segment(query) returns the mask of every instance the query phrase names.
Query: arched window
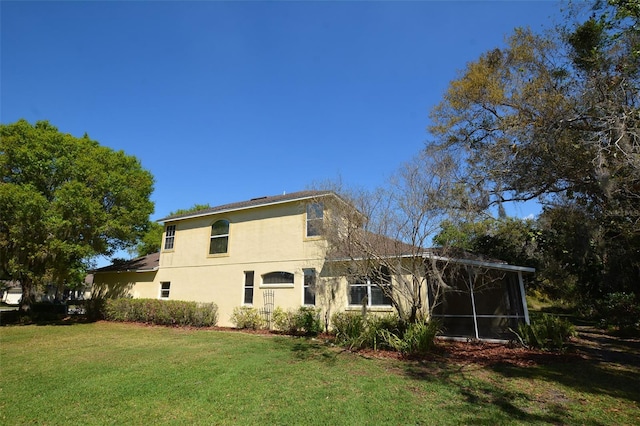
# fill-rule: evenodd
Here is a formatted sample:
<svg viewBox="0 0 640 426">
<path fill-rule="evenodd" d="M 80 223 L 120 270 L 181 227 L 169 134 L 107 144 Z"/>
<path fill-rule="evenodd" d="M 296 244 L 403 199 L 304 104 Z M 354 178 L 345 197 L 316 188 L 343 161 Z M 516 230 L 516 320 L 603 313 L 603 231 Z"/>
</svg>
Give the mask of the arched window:
<svg viewBox="0 0 640 426">
<path fill-rule="evenodd" d="M 272 285 L 276 286 L 281 285 L 292 286 L 294 283 L 294 275 L 291 273 L 279 271 L 277 272 L 273 272 L 262 275 L 262 285 Z"/>
<path fill-rule="evenodd" d="M 229 227 L 229 221 L 225 220 L 218 220 L 212 225 L 211 230 L 210 246 L 209 250 L 209 254 L 222 254 L 227 253 L 228 249 Z"/>
</svg>

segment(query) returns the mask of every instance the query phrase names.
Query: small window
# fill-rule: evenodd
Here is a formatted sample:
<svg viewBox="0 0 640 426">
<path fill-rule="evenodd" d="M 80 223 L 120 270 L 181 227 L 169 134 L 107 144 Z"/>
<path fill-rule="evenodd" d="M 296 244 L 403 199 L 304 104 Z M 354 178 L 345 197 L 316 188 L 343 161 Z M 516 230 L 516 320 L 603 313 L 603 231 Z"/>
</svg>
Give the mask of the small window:
<svg viewBox="0 0 640 426">
<path fill-rule="evenodd" d="M 273 286 L 281 285 L 292 286 L 294 283 L 294 276 L 292 273 L 284 272 L 273 272 L 262 275 L 262 281 L 263 285 L 275 285 Z"/>
<path fill-rule="evenodd" d="M 389 306 L 393 303 L 387 293 L 391 290 L 391 278 L 387 268 L 382 268 L 374 273 L 369 277 L 360 277 L 353 279 L 349 286 L 349 305 L 365 305 L 369 307 L 376 306 Z"/>
<path fill-rule="evenodd" d="M 160 298 L 163 299 L 167 299 L 169 298 L 170 290 L 170 282 L 161 282 Z"/>
<path fill-rule="evenodd" d="M 316 291 L 316 269 L 303 269 L 304 276 L 304 280 L 303 287 L 304 294 L 303 305 L 315 305 Z"/>
<path fill-rule="evenodd" d="M 212 225 L 211 230 L 210 246 L 209 250 L 209 254 L 222 254 L 227 253 L 228 249 L 229 227 L 229 221 L 225 220 L 218 220 Z"/>
<path fill-rule="evenodd" d="M 244 295 L 244 299 L 243 303 L 247 305 L 253 304 L 254 284 L 254 271 L 245 271 Z"/>
<path fill-rule="evenodd" d="M 323 213 L 324 209 L 322 203 L 312 203 L 307 205 L 306 214 L 306 236 L 308 237 L 319 236 L 323 235 Z"/>
<path fill-rule="evenodd" d="M 164 249 L 167 250 L 171 250 L 174 248 L 175 230 L 175 225 L 168 225 L 167 227 L 166 225 L 165 236 L 165 240 Z"/>
</svg>

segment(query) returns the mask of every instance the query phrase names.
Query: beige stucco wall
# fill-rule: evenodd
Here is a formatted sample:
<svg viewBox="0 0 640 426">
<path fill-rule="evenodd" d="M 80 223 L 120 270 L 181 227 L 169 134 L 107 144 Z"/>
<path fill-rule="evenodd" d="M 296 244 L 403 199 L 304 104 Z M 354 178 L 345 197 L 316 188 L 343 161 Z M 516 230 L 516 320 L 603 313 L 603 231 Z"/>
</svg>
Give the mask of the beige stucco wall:
<svg viewBox="0 0 640 426">
<path fill-rule="evenodd" d="M 159 270 L 150 279 L 140 280 L 143 274 L 129 273 L 95 274 L 98 281 L 122 287 L 127 285 L 129 294 L 137 298 L 159 298 L 161 282 L 170 282 L 170 299 L 204 302 L 215 302 L 219 308 L 219 326 L 233 326 L 230 320 L 234 307 L 243 306 L 245 271 L 254 271 L 254 290 L 253 307 L 259 308 L 263 307 L 263 293 L 267 290 L 274 290 L 274 305 L 287 309 L 296 309 L 303 304 L 303 268 L 315 268 L 318 274 L 323 270 L 325 241 L 317 238 L 306 238 L 306 204 L 301 201 L 248 209 L 167 223 L 176 226 L 174 249 L 161 251 Z M 223 255 L 208 255 L 211 225 L 219 219 L 227 219 L 230 223 L 228 253 Z M 294 284 L 282 286 L 262 285 L 262 275 L 280 271 L 294 274 Z M 321 303 L 317 296 L 317 305 Z"/>
<path fill-rule="evenodd" d="M 93 291 L 99 290 L 104 291 L 108 291 L 110 295 L 119 296 L 130 295 L 136 298 L 155 298 L 159 297 L 159 287 L 155 285 L 155 280 L 156 272 L 152 271 L 148 272 L 140 272 L 131 271 L 127 272 L 95 273 L 93 280 Z"/>
</svg>

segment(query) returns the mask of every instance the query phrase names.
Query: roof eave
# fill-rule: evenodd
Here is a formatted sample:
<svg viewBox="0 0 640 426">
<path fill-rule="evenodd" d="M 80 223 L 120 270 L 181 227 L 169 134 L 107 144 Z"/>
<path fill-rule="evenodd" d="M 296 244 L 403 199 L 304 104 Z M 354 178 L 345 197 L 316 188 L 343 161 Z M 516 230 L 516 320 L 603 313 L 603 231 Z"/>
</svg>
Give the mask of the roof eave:
<svg viewBox="0 0 640 426">
<path fill-rule="evenodd" d="M 388 259 L 395 258 L 410 258 L 417 257 L 428 258 L 460 264 L 479 267 L 516 272 L 522 272 L 535 273 L 536 269 L 535 268 L 513 265 L 502 263 L 483 261 L 467 259 L 451 258 L 443 256 L 434 255 L 425 251 L 424 253 L 397 255 L 377 256 L 380 258 Z M 331 262 L 342 262 L 368 260 L 365 256 L 358 258 L 341 258 L 327 259 Z"/>
<path fill-rule="evenodd" d="M 222 214 L 236 211 L 245 210 L 276 205 L 311 199 L 332 195 L 331 191 L 323 194 L 318 194 L 290 199 L 271 202 L 262 204 L 258 204 L 251 206 L 246 206 L 226 209 L 207 212 L 191 215 L 178 217 L 174 218 L 168 217 L 156 220 L 157 223 L 166 223 L 209 216 Z"/>
</svg>

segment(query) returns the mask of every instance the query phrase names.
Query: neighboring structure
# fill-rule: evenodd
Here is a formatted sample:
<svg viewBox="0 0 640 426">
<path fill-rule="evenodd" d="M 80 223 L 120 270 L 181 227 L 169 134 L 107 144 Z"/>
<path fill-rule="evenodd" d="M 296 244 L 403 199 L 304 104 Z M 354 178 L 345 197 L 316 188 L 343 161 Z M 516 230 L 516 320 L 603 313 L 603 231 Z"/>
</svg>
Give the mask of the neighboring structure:
<svg viewBox="0 0 640 426">
<path fill-rule="evenodd" d="M 8 305 L 19 305 L 22 298 L 22 290 L 20 285 L 18 282 L 10 281 L 4 281 L 0 280 L 0 290 L 1 295 L 0 300 L 4 303 Z"/>
<path fill-rule="evenodd" d="M 135 298 L 151 298 L 215 302 L 219 308 L 219 325 L 231 326 L 230 318 L 235 307 L 250 306 L 263 310 L 272 306 L 288 309 L 310 306 L 319 308 L 327 323 L 333 313 L 345 310 L 361 311 L 364 303 L 370 312 L 392 312 L 391 304 L 370 277 L 350 281 L 330 266 L 345 259 L 327 259 L 327 243 L 323 236 L 326 211 L 326 197 L 337 197 L 334 193 L 326 191 L 305 191 L 284 195 L 258 198 L 161 219 L 165 227 L 160 253 L 94 270 L 94 289 L 114 295 L 129 295 Z M 502 263 L 447 259 L 474 268 L 502 273 L 486 299 L 461 285 L 434 311 L 459 334 L 480 337 L 497 337 L 498 329 L 528 318 L 522 274 L 533 269 L 507 265 Z M 480 315 L 491 317 L 491 330 L 477 327 Z M 394 277 L 387 277 L 392 285 Z M 464 301 L 465 291 L 470 297 Z M 477 304 L 478 297 L 484 301 Z"/>
</svg>

